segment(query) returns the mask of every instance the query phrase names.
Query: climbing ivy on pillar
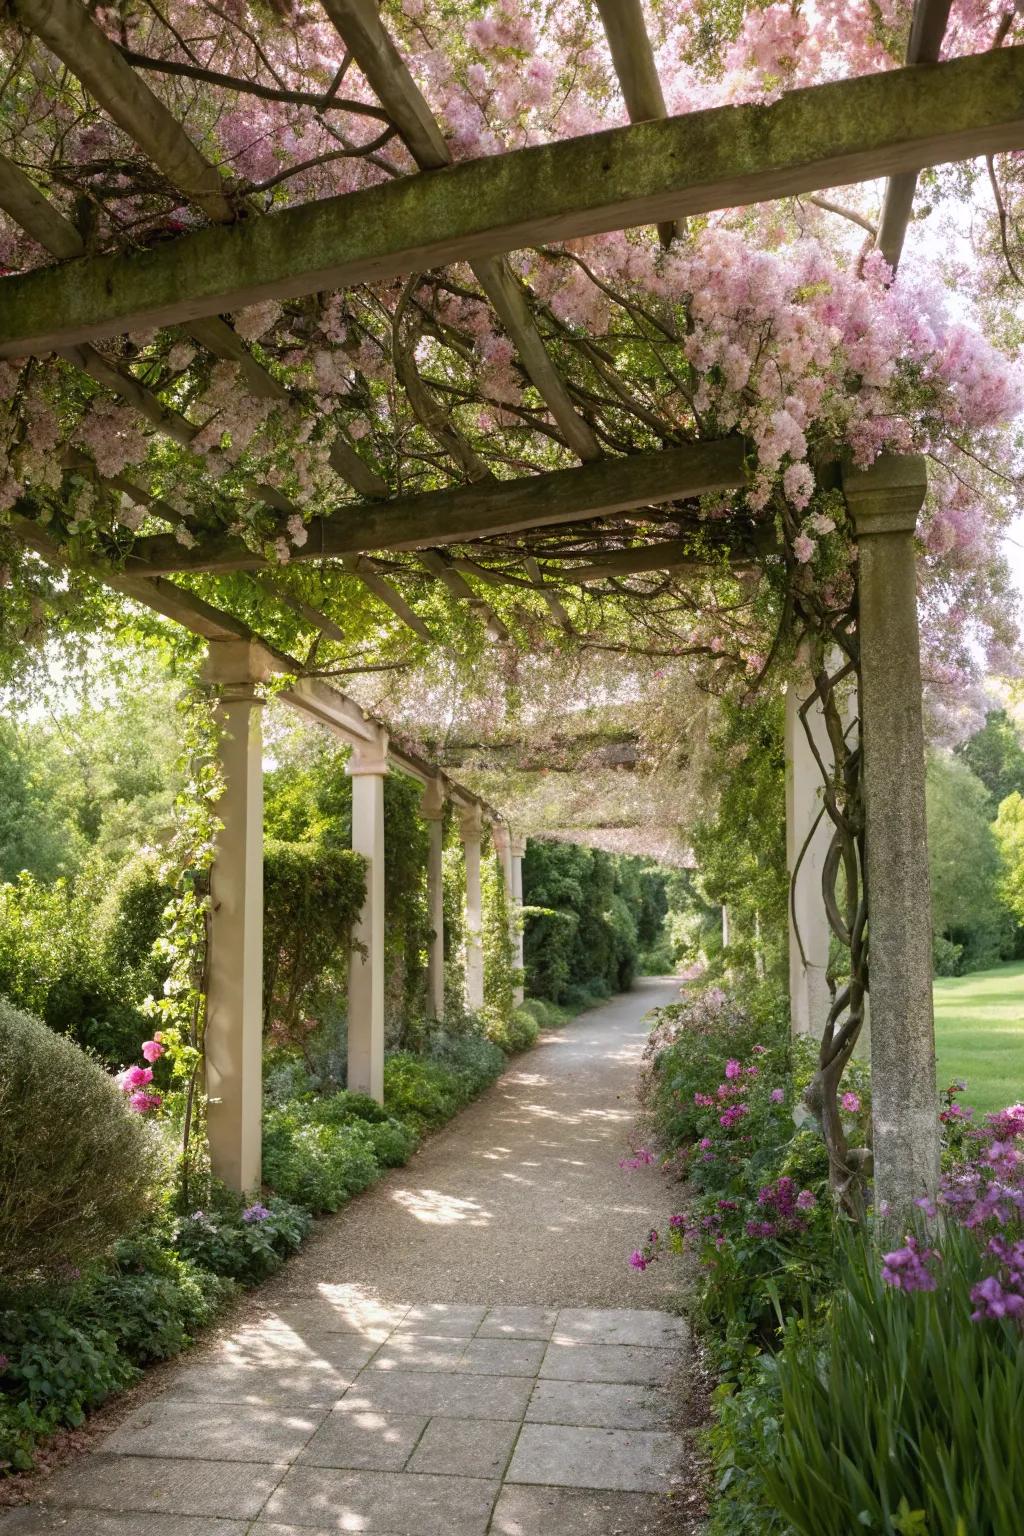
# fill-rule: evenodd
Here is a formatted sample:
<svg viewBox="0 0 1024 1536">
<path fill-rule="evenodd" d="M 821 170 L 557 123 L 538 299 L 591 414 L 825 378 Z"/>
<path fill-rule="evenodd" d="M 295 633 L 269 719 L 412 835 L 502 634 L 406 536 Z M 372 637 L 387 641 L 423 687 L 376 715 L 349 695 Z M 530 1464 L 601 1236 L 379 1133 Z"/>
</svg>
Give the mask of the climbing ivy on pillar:
<svg viewBox="0 0 1024 1536">
<path fill-rule="evenodd" d="M 524 1001 L 525 990 L 523 898 L 523 882 L 522 863 L 526 847 L 526 838 L 511 836 L 510 841 L 510 851 L 512 882 L 513 926 L 513 956 L 515 973 L 513 995 L 513 1001 L 517 1005 Z"/>
<path fill-rule="evenodd" d="M 270 675 L 268 659 L 257 644 L 240 640 L 211 641 L 203 676 L 213 689 L 223 792 L 216 806 L 220 824 L 211 871 L 205 1053 L 208 1137 L 212 1172 L 238 1193 L 258 1188 L 261 1178 L 263 867 L 262 700 L 256 686 Z"/>
<path fill-rule="evenodd" d="M 484 1002 L 481 872 L 482 811 L 478 804 L 462 807 L 460 814 L 460 835 L 464 852 L 466 887 L 465 928 L 466 1006 L 471 1013 L 478 1013 Z"/>
<path fill-rule="evenodd" d="M 875 1203 L 898 1219 L 910 1213 L 915 1199 L 934 1193 L 940 1171 L 932 987 L 932 944 L 925 804 L 925 760 L 917 603 L 915 528 L 926 490 L 925 462 L 921 457 L 882 456 L 867 470 L 847 469 L 842 484 L 858 541 L 858 618 L 870 984 L 872 1105 Z"/>
<path fill-rule="evenodd" d="M 805 648 L 797 658 L 796 675 L 786 688 L 785 734 L 787 867 L 790 879 L 789 902 L 789 984 L 791 1027 L 794 1035 L 821 1037 L 833 1002 L 828 980 L 830 930 L 822 896 L 822 881 L 833 825 L 825 812 L 822 793 L 822 772 L 834 772 L 833 755 L 820 702 L 815 697 L 804 715 L 800 705 L 814 690 Z"/>
<path fill-rule="evenodd" d="M 427 1015 L 443 1022 L 445 1011 L 443 858 L 445 796 L 443 779 L 433 777 L 424 786 L 420 814 L 427 823 L 429 836 L 427 877 L 429 936 L 427 972 Z"/>
<path fill-rule="evenodd" d="M 366 890 L 362 908 L 353 930 L 348 989 L 348 1088 L 383 1101 L 385 962 L 384 935 L 385 905 L 385 871 L 384 780 L 389 770 L 387 732 L 379 728 L 375 740 L 355 744 L 345 770 L 352 779 L 352 849 L 367 861 Z"/>
</svg>

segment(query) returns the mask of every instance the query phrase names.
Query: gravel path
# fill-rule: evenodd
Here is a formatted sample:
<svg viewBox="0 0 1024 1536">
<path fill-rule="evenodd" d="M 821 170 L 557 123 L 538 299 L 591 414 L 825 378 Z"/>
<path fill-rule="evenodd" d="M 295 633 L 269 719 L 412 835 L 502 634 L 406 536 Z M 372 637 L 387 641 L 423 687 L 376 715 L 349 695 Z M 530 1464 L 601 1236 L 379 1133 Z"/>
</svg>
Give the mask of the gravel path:
<svg viewBox="0 0 1024 1536">
<path fill-rule="evenodd" d="M 643 1020 L 650 1009 L 678 996 L 679 984 L 671 979 L 644 978 L 634 990 L 584 1014 L 565 1029 L 544 1035 L 533 1050 L 517 1059 L 499 1082 L 438 1135 L 405 1167 L 394 1172 L 332 1220 L 318 1224 L 316 1234 L 265 1295 L 269 1299 L 306 1293 L 314 1284 L 345 1282 L 390 1303 L 480 1302 L 566 1306 L 658 1306 L 675 1288 L 668 1264 L 638 1275 L 628 1268 L 628 1255 L 650 1228 L 665 1221 L 667 1189 L 656 1169 L 622 1170 L 618 1160 L 629 1156 L 638 1067 L 648 1032 Z"/>
<path fill-rule="evenodd" d="M 693 1531 L 702 1488 L 678 1425 L 679 1390 L 688 1362 L 688 1327 L 659 1305 L 680 1278 L 668 1262 L 638 1276 L 628 1267 L 628 1254 L 650 1227 L 666 1219 L 668 1191 L 651 1167 L 626 1172 L 646 1011 L 676 994 L 678 983 L 650 980 L 549 1036 L 414 1158 L 317 1230 L 298 1257 L 195 1354 L 149 1374 L 140 1394 L 95 1435 L 94 1447 L 33 1486 L 34 1502 L 0 1515 L 0 1536 L 327 1536 L 664 1536 Z"/>
</svg>

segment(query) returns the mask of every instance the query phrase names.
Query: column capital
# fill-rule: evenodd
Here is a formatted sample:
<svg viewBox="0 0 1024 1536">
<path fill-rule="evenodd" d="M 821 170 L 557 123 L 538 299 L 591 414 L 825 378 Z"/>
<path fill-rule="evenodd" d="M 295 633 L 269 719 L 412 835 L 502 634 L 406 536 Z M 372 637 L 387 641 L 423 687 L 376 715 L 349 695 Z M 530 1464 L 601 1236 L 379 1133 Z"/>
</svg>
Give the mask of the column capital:
<svg viewBox="0 0 1024 1536">
<path fill-rule="evenodd" d="M 525 853 L 527 840 L 525 836 L 521 835 L 512 835 L 510 838 L 510 848 L 511 856 L 515 859 L 521 859 Z"/>
<path fill-rule="evenodd" d="M 463 842 L 472 841 L 479 842 L 483 832 L 483 815 L 481 806 L 475 802 L 470 804 L 459 806 L 459 812 L 460 834 Z"/>
<path fill-rule="evenodd" d="M 850 515 L 858 538 L 883 533 L 914 531 L 927 488 L 926 461 L 922 455 L 881 454 L 866 470 L 849 464 L 843 465 L 842 488 Z"/>
<path fill-rule="evenodd" d="M 501 858 L 507 854 L 511 856 L 511 837 L 509 829 L 505 823 L 498 821 L 491 823 L 491 837 L 496 851 Z"/>
<path fill-rule="evenodd" d="M 258 641 L 242 639 L 213 639 L 208 642 L 207 656 L 203 664 L 201 674 L 203 682 L 215 686 L 230 688 L 244 688 L 269 679 L 275 671 L 271 655 Z"/>
<path fill-rule="evenodd" d="M 346 773 L 352 777 L 367 775 L 387 776 L 390 767 L 388 753 L 389 736 L 385 728 L 379 727 L 374 741 L 357 741 L 353 743 L 350 757 L 346 766 Z"/>
<path fill-rule="evenodd" d="M 443 819 L 446 797 L 444 780 L 440 777 L 428 778 L 423 787 L 420 813 L 423 819 L 430 821 L 438 821 Z"/>
</svg>

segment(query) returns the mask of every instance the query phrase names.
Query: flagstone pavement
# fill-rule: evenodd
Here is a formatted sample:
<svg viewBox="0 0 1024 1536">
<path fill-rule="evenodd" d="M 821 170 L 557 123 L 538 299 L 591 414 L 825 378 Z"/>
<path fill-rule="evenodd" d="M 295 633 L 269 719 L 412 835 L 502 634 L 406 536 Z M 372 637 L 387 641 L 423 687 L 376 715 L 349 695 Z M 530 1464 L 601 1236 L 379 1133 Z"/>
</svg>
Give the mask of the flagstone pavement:
<svg viewBox="0 0 1024 1536">
<path fill-rule="evenodd" d="M 311 1257 L 297 1259 L 231 1331 L 162 1375 L 162 1393 L 149 1396 L 91 1451 L 40 1482 L 35 1502 L 0 1515 L 1 1536 L 329 1536 L 637 1536 L 674 1529 L 673 1498 L 680 1493 L 682 1437 L 675 1425 L 688 1342 L 684 1320 L 643 1304 L 660 1298 L 628 1271 L 628 1250 L 666 1211 L 667 1190 L 650 1168 L 623 1173 L 646 1009 L 674 995 L 673 983 L 649 982 L 546 1038 L 485 1097 L 372 1191 L 331 1222 Z M 545 1279 L 544 1252 L 567 1243 L 583 1267 L 599 1256 L 590 1281 L 574 1270 L 573 1295 L 559 1295 L 560 1271 Z M 471 1302 L 448 1299 L 461 1280 L 450 1268 L 472 1243 Z M 369 1231 L 388 1248 L 387 1287 L 367 1283 L 374 1268 Z M 443 1215 L 455 1198 L 488 1216 L 473 1227 Z M 559 1305 L 591 1294 L 603 1303 L 613 1296 L 638 1305 Z M 413 1242 L 403 1275 L 400 1246 L 425 1227 L 428 1247 Z M 519 1267 L 506 1249 L 510 1239 L 524 1259 Z"/>
</svg>

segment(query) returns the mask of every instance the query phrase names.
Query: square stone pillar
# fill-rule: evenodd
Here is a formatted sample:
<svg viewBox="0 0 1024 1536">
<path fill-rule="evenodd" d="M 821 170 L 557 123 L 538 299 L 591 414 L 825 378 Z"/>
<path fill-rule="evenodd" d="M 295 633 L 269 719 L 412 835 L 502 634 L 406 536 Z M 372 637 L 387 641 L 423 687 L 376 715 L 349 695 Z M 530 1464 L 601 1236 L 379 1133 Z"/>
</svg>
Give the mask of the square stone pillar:
<svg viewBox="0 0 1024 1536">
<path fill-rule="evenodd" d="M 857 537 L 860 667 L 871 1015 L 871 1059 L 875 1204 L 899 1219 L 910 1213 L 914 1199 L 935 1192 L 939 1173 L 939 1136 L 932 993 L 932 939 L 925 800 L 925 762 L 917 605 L 915 527 L 927 487 L 923 458 L 882 456 L 867 470 L 846 469 L 842 484 Z"/>
<path fill-rule="evenodd" d="M 524 936 L 522 862 L 526 847 L 526 839 L 512 836 L 510 843 L 514 914 L 515 922 L 513 938 L 514 944 L 514 961 L 520 979 L 514 988 L 513 995 L 514 1001 L 517 1005 L 523 1002 L 525 993 Z"/>
<path fill-rule="evenodd" d="M 366 889 L 363 905 L 352 934 L 353 946 L 350 955 L 348 993 L 348 1088 L 383 1102 L 385 961 L 384 948 L 385 902 L 385 874 L 384 779 L 389 770 L 387 733 L 380 728 L 376 741 L 354 745 L 346 770 L 352 779 L 352 849 L 367 860 Z"/>
<path fill-rule="evenodd" d="M 522 974 L 522 923 L 519 910 L 522 904 L 521 863 L 523 844 L 512 839 L 509 828 L 504 823 L 496 822 L 492 826 L 492 837 L 501 867 L 508 908 L 509 929 L 513 952 L 513 965 Z M 521 982 L 513 987 L 513 1002 L 517 1005 L 523 1001 L 524 993 Z M 518 896 L 515 888 L 518 873 Z M 519 849 L 518 856 L 514 853 L 514 849 Z"/>
<path fill-rule="evenodd" d="M 833 830 L 832 820 L 823 812 L 823 778 L 798 710 L 814 690 L 806 656 L 798 658 L 799 677 L 787 685 L 785 723 L 787 868 L 790 876 L 789 909 L 789 986 L 792 1034 L 821 1037 L 826 1024 L 832 999 L 827 979 L 830 943 L 830 931 L 822 894 L 822 873 Z M 816 700 L 806 715 L 815 746 L 827 770 L 833 768 L 833 755 L 820 703 Z"/>
<path fill-rule="evenodd" d="M 238 1193 L 258 1190 L 261 1179 L 262 1041 L 263 1021 L 263 808 L 261 700 L 256 684 L 270 674 L 261 647 L 244 640 L 211 641 L 202 677 L 215 691 L 214 715 L 220 735 L 219 754 L 224 791 L 214 810 L 221 823 L 210 878 L 209 948 L 204 1055 L 208 1139 L 213 1174 Z"/>
<path fill-rule="evenodd" d="M 460 815 L 460 833 L 464 851 L 466 883 L 465 932 L 466 1002 L 469 1012 L 478 1012 L 484 1004 L 484 981 L 482 925 L 481 862 L 482 812 L 478 804 L 463 808 Z"/>
<path fill-rule="evenodd" d="M 427 821 L 429 837 L 427 873 L 428 910 L 431 933 L 428 944 L 427 987 L 427 1004 L 429 1016 L 443 1021 L 445 1010 L 444 932 L 443 874 L 443 820 L 445 796 L 443 779 L 437 778 L 428 781 L 424 788 L 420 815 Z"/>
</svg>

